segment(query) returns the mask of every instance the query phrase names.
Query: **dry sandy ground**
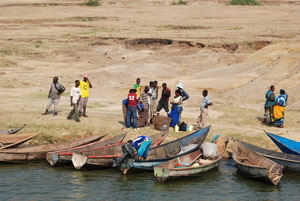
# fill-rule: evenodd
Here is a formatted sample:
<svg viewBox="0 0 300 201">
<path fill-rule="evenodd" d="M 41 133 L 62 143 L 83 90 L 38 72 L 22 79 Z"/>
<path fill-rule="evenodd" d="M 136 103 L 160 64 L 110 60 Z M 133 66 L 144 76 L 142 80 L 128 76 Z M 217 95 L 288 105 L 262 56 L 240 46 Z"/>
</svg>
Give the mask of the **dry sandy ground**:
<svg viewBox="0 0 300 201">
<path fill-rule="evenodd" d="M 246 7 L 225 5 L 227 1 L 188 1 L 188 6 L 171 5 L 172 1 L 158 1 L 142 0 L 124 1 L 104 0 L 99 7 L 90 7 L 81 5 L 82 1 L 32 0 L 1 0 L 0 7 L 0 129 L 12 128 L 27 123 L 27 128 L 22 132 L 42 131 L 42 135 L 34 142 L 54 142 L 86 135 L 105 133 L 113 135 L 120 133 L 122 127 L 121 102 L 138 77 L 142 78 L 142 86 L 153 80 L 158 80 L 159 84 L 166 82 L 173 92 L 178 82 L 183 82 L 187 91 L 191 97 L 184 105 L 183 120 L 191 124 L 196 122 L 202 97 L 201 91 L 208 88 L 210 97 L 214 103 L 209 112 L 212 127 L 210 138 L 219 133 L 234 137 L 260 145 L 275 148 L 263 133 L 263 129 L 300 141 L 299 98 L 298 88 L 300 81 L 300 1 L 264 1 L 264 6 Z M 276 95 L 282 87 L 288 92 L 289 99 L 286 115 L 286 124 L 284 129 L 262 125 L 259 120 L 263 116 L 264 94 L 272 83 L 276 86 Z M 81 79 L 83 74 L 88 74 L 94 86 L 91 90 L 88 111 L 89 118 L 84 118 L 80 124 L 65 119 L 71 108 L 69 104 L 69 91 L 76 79 Z M 51 115 L 41 116 L 47 103 L 47 94 L 53 76 L 59 76 L 61 82 L 68 89 L 61 99 L 60 106 L 61 111 L 57 117 Z M 137 132 L 129 131 L 128 139 L 141 134 L 157 133 L 149 128 L 144 128 Z M 175 133 L 171 132 L 167 140 L 186 135 L 185 132 Z"/>
</svg>

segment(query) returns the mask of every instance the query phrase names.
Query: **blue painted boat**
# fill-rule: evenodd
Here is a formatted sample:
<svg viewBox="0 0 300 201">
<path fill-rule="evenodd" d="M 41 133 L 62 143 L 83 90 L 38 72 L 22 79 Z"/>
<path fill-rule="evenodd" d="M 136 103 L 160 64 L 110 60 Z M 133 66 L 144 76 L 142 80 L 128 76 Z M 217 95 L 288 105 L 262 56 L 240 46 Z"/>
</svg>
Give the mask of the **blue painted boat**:
<svg viewBox="0 0 300 201">
<path fill-rule="evenodd" d="M 265 132 L 270 138 L 278 147 L 281 151 L 285 153 L 292 154 L 300 156 L 300 142 L 295 141 L 287 138 L 270 133 L 265 131 Z"/>
<path fill-rule="evenodd" d="M 207 136 L 211 126 L 209 126 L 205 128 L 183 137 L 167 143 L 151 149 L 149 150 L 147 159 L 142 161 L 138 160 L 133 161 L 129 160 L 128 162 L 123 164 L 121 167 L 123 174 L 126 174 L 129 169 L 132 168 L 151 170 L 156 166 L 157 166 L 167 161 L 198 150 L 200 146 Z M 185 147 L 192 144 L 196 144 L 197 145 L 193 147 L 187 151 L 179 153 L 183 147 Z"/>
</svg>

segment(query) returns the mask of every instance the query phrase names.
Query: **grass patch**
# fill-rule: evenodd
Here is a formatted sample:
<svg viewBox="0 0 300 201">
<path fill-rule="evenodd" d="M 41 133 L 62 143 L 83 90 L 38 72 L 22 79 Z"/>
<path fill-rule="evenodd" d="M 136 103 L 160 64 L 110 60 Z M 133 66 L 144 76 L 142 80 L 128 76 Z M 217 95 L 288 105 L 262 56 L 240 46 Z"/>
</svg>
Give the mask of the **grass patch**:
<svg viewBox="0 0 300 201">
<path fill-rule="evenodd" d="M 262 5 L 261 3 L 255 0 L 231 0 L 231 2 L 227 5 L 244 5 L 248 6 L 246 5 L 253 6 L 257 6 Z"/>
<path fill-rule="evenodd" d="M 187 5 L 187 2 L 183 0 L 178 0 L 178 2 L 173 1 L 171 4 L 172 5 Z"/>
<path fill-rule="evenodd" d="M 93 102 L 89 104 L 88 103 L 87 108 L 95 108 L 106 107 L 106 106 L 100 103 L 97 102 Z"/>
<path fill-rule="evenodd" d="M 33 54 L 33 51 L 20 45 L 6 44 L 0 44 L 0 56 L 29 56 Z"/>
<path fill-rule="evenodd" d="M 88 0 L 88 1 L 84 3 L 84 5 L 89 6 L 99 6 L 100 5 L 99 2 L 101 0 Z"/>
</svg>

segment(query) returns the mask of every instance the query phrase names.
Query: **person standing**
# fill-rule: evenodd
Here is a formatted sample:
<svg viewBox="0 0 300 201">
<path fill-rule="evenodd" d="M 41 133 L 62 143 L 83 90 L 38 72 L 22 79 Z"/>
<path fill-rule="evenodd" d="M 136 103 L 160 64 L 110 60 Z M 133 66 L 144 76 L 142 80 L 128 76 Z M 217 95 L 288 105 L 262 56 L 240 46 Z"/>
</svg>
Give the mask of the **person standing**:
<svg viewBox="0 0 300 201">
<path fill-rule="evenodd" d="M 272 114 L 273 122 L 276 126 L 277 124 L 279 128 L 284 128 L 284 115 L 287 104 L 288 96 L 285 91 L 286 90 L 281 89 L 280 91 L 280 95 L 276 98 L 275 103 L 275 107 L 274 105 Z"/>
<path fill-rule="evenodd" d="M 82 112 L 83 109 L 83 114 L 82 116 L 85 117 L 89 117 L 86 115 L 86 111 L 89 95 L 89 88 L 92 88 L 92 85 L 87 75 L 84 75 L 83 80 L 80 81 L 80 85 L 81 93 L 82 94 L 81 97 L 79 104 L 79 112 L 81 117 Z"/>
<path fill-rule="evenodd" d="M 65 87 L 60 83 L 58 81 L 58 77 L 56 76 L 54 77 L 53 78 L 53 82 L 50 87 L 50 89 L 48 95 L 48 103 L 45 112 L 41 115 L 47 115 L 52 105 L 53 103 L 54 105 L 54 115 L 55 117 L 58 113 L 58 109 L 60 96 L 65 90 Z"/>
<path fill-rule="evenodd" d="M 136 88 L 136 92 L 138 99 L 139 99 L 141 95 L 141 89 L 140 82 L 141 82 L 140 78 L 137 78 L 136 81 L 136 85 L 135 83 L 133 87 L 134 87 L 135 90 Z"/>
<path fill-rule="evenodd" d="M 181 100 L 184 101 L 186 100 L 189 99 L 189 96 L 184 89 L 184 87 L 183 83 L 180 83 L 175 86 L 179 89 L 177 90 L 180 90 L 181 95 L 183 99 Z"/>
<path fill-rule="evenodd" d="M 131 117 L 133 117 L 133 126 L 134 130 L 138 130 L 137 125 L 137 96 L 136 91 L 135 89 L 131 89 L 129 94 L 128 95 L 128 105 L 126 119 L 126 127 L 129 129 L 131 125 Z"/>
<path fill-rule="evenodd" d="M 262 123 L 266 123 L 270 118 L 271 109 L 275 104 L 276 97 L 274 91 L 275 91 L 275 87 L 272 85 L 268 91 L 267 91 L 265 96 L 266 100 L 264 108 L 265 109 L 264 120 L 263 118 Z"/>
<path fill-rule="evenodd" d="M 208 106 L 211 106 L 213 104 L 209 98 L 208 96 L 208 92 L 207 90 L 203 90 L 203 98 L 202 103 L 200 107 L 200 114 L 198 118 L 196 129 L 197 127 L 197 129 L 204 128 L 207 126 L 208 110 Z"/>
<path fill-rule="evenodd" d="M 177 124 L 180 125 L 181 118 L 181 114 L 183 110 L 182 104 L 183 100 L 182 95 L 181 97 L 181 92 L 178 88 L 175 92 L 175 94 L 174 101 L 170 103 L 172 104 L 171 111 L 169 117 L 172 118 L 172 122 L 171 122 L 170 126 L 173 127 Z"/>
<path fill-rule="evenodd" d="M 146 159 L 148 155 L 148 152 L 150 148 L 152 143 L 152 139 L 150 137 L 146 136 L 140 136 L 136 138 L 132 143 L 136 150 L 137 150 L 138 154 L 138 158 L 139 160 Z"/>
<path fill-rule="evenodd" d="M 169 98 L 171 95 L 170 89 L 167 88 L 167 84 L 165 83 L 163 83 L 162 86 L 163 90 L 162 88 L 162 95 L 160 100 L 159 101 L 157 108 L 157 112 L 161 112 L 160 111 L 163 107 L 165 111 L 168 115 L 169 113 Z"/>
<path fill-rule="evenodd" d="M 152 122 L 152 118 L 153 120 L 155 113 L 156 115 L 157 107 L 157 103 L 158 93 L 158 89 L 157 85 L 158 83 L 159 82 L 155 81 L 151 83 L 150 84 L 150 90 L 151 94 L 150 99 L 150 122 Z"/>
<path fill-rule="evenodd" d="M 81 81 L 77 80 L 75 81 L 75 85 L 76 86 L 72 87 L 70 94 L 70 98 L 71 106 L 73 106 L 73 108 L 69 114 L 68 113 L 67 119 L 72 119 L 72 117 L 75 121 L 80 122 L 79 116 L 78 105 L 79 107 L 79 102 L 81 98 L 81 89 L 79 88 L 80 82 Z"/>
<path fill-rule="evenodd" d="M 144 108 L 143 112 L 141 112 L 140 116 L 143 121 L 144 123 L 145 121 L 145 125 L 148 125 L 149 114 L 150 98 L 148 92 L 149 92 L 149 88 L 147 85 L 141 95 L 140 102 L 143 104 Z"/>
</svg>

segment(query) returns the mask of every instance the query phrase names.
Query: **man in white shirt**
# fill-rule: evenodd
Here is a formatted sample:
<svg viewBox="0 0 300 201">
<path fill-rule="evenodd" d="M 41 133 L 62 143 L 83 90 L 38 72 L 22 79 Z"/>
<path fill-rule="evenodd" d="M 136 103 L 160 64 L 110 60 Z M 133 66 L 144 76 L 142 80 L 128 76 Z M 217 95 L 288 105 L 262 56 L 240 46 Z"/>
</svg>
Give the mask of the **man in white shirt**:
<svg viewBox="0 0 300 201">
<path fill-rule="evenodd" d="M 78 107 L 80 99 L 81 99 L 81 89 L 79 88 L 80 82 L 81 81 L 77 80 L 75 81 L 75 85 L 76 86 L 72 87 L 70 94 L 70 98 L 71 106 L 74 106 L 70 113 L 68 114 L 67 119 L 73 119 L 78 122 L 80 122 L 79 115 Z"/>
<path fill-rule="evenodd" d="M 200 107 L 200 114 L 198 118 L 196 129 L 205 128 L 207 126 L 208 110 L 208 106 L 211 106 L 212 104 L 212 103 L 208 96 L 208 92 L 207 90 L 203 90 L 203 98 L 202 103 Z"/>
</svg>

